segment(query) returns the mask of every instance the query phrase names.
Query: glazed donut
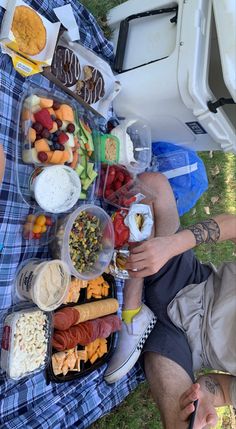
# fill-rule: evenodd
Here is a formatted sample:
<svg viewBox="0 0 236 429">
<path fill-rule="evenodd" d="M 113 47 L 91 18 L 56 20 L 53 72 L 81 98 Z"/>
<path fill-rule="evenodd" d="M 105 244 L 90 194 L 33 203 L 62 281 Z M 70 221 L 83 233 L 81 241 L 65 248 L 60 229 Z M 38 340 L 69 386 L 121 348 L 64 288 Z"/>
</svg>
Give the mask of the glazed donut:
<svg viewBox="0 0 236 429">
<path fill-rule="evenodd" d="M 57 46 L 56 51 L 54 55 L 53 61 L 51 69 L 52 72 L 58 80 L 68 87 L 75 85 L 80 77 L 81 69 L 79 61 L 75 53 L 71 50 L 62 46 Z"/>
<path fill-rule="evenodd" d="M 99 70 L 89 65 L 83 67 L 84 76 L 84 80 L 78 80 L 76 87 L 77 94 L 81 96 L 85 102 L 89 104 L 93 104 L 100 100 L 104 96 L 105 92 L 105 86 L 103 76 Z"/>
</svg>

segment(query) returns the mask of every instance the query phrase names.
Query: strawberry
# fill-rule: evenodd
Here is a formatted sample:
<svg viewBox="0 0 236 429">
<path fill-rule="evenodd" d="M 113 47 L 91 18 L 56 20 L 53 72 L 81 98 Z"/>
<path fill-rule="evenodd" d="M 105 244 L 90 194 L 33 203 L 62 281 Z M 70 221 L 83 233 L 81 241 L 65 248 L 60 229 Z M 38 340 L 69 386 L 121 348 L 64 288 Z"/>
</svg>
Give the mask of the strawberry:
<svg viewBox="0 0 236 429">
<path fill-rule="evenodd" d="M 125 177 L 124 172 L 123 174 L 120 170 L 120 172 L 118 172 L 117 176 L 117 180 L 118 180 L 123 183 L 125 179 Z"/>
<path fill-rule="evenodd" d="M 122 182 L 119 181 L 119 180 L 116 180 L 115 184 L 114 182 L 114 186 L 115 190 L 117 190 L 121 188 L 122 186 Z"/>
<path fill-rule="evenodd" d="M 44 108 L 34 114 L 35 118 L 36 121 L 40 123 L 43 127 L 49 130 L 52 129 L 53 125 L 53 121 L 48 110 L 49 109 Z"/>
<path fill-rule="evenodd" d="M 66 133 L 62 132 L 61 132 L 58 137 L 58 142 L 61 144 L 65 144 L 69 139 L 69 138 Z"/>
</svg>

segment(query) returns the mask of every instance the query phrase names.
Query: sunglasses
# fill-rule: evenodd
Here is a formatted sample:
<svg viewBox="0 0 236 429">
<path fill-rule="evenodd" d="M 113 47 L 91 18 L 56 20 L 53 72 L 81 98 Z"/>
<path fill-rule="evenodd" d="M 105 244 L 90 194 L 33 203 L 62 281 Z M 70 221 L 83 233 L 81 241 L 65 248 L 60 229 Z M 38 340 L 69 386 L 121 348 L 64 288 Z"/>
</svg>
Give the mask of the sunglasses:
<svg viewBox="0 0 236 429">
<path fill-rule="evenodd" d="M 195 408 L 193 412 L 191 413 L 189 423 L 188 429 L 193 429 L 194 425 L 194 423 L 196 415 L 198 403 L 198 400 L 195 400 L 194 402 L 194 406 Z"/>
</svg>

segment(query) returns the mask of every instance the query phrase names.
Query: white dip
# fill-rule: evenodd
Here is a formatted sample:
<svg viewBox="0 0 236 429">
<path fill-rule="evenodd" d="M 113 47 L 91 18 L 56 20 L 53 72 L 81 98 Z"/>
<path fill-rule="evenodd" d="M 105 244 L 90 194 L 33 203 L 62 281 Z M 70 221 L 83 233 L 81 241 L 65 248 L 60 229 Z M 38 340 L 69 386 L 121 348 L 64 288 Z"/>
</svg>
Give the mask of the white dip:
<svg viewBox="0 0 236 429">
<path fill-rule="evenodd" d="M 42 310 L 49 311 L 54 309 L 58 307 L 61 303 L 67 293 L 68 286 L 70 278 L 69 273 L 64 269 L 64 264 L 60 261 L 53 260 L 45 264 L 40 274 L 34 287 L 34 301 Z"/>
<path fill-rule="evenodd" d="M 78 176 L 71 168 L 62 166 L 45 167 L 40 174 L 34 179 L 33 188 L 35 198 L 40 207 L 49 212 L 56 213 L 62 213 L 72 208 L 79 198 L 81 190 L 80 180 Z"/>
</svg>

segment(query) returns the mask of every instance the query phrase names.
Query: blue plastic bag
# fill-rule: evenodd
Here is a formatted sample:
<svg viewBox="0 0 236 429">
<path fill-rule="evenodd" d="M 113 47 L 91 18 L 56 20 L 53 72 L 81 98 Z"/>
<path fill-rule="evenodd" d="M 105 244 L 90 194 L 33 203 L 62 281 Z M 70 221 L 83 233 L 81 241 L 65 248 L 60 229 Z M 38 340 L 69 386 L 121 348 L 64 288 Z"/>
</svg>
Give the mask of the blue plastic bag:
<svg viewBox="0 0 236 429">
<path fill-rule="evenodd" d="M 165 142 L 156 142 L 152 144 L 152 151 L 153 155 L 152 159 L 152 163 L 149 171 L 160 171 L 167 176 L 175 196 L 179 215 L 181 216 L 192 208 L 208 187 L 208 180 L 206 170 L 203 162 L 199 157 L 196 152 L 186 148 Z"/>
</svg>

